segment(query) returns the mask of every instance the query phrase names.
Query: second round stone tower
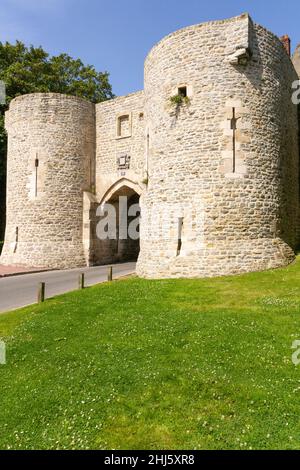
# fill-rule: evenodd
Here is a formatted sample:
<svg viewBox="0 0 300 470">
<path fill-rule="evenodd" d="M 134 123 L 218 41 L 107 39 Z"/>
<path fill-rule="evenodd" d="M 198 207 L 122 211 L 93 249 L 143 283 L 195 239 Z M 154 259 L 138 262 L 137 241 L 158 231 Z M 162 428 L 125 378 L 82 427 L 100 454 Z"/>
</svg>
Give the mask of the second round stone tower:
<svg viewBox="0 0 300 470">
<path fill-rule="evenodd" d="M 165 38 L 152 49 L 145 62 L 145 92 L 147 133 L 148 188 L 141 197 L 142 223 L 141 253 L 138 262 L 138 274 L 147 277 L 180 277 L 215 276 L 267 269 L 285 265 L 293 260 L 299 222 L 299 191 L 298 182 L 299 168 L 297 108 L 292 102 L 292 82 L 298 78 L 289 56 L 278 38 L 262 27 L 253 23 L 248 14 L 231 19 L 201 24 L 178 31 Z"/>
</svg>

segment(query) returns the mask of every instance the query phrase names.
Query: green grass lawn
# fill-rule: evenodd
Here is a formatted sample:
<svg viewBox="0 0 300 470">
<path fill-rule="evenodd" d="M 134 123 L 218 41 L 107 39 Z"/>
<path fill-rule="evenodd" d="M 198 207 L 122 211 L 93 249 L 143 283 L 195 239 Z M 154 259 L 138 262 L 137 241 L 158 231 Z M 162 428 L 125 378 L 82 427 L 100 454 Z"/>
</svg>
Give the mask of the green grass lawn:
<svg viewBox="0 0 300 470">
<path fill-rule="evenodd" d="M 0 365 L 0 449 L 221 449 L 300 449 L 300 367 L 292 363 L 292 342 L 300 338 L 300 258 L 296 263 L 285 269 L 217 279 L 148 281 L 135 278 L 100 285 L 61 296 L 37 305 L 0 316 L 0 337 L 7 342 L 7 365 Z"/>
</svg>

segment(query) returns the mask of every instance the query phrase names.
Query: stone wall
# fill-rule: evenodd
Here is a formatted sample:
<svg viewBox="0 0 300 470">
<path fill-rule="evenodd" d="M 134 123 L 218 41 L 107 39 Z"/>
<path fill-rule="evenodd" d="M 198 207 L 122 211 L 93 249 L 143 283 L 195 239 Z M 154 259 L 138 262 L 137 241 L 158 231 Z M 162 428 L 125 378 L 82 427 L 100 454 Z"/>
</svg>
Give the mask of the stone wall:
<svg viewBox="0 0 300 470">
<path fill-rule="evenodd" d="M 297 118 L 297 110 L 291 101 L 291 84 L 297 77 L 291 62 L 280 40 L 262 27 L 253 24 L 248 14 L 236 18 L 193 26 L 170 35 L 153 48 L 145 62 L 145 113 L 150 133 L 149 185 L 141 200 L 143 236 L 137 270 L 139 275 L 147 277 L 173 277 L 214 276 L 273 268 L 287 264 L 293 260 L 299 214 Z M 169 100 L 183 84 L 187 87 L 189 99 L 174 108 Z M 175 213 L 171 223 L 158 232 L 153 217 L 153 212 L 165 217 L 171 210 Z M 231 129 L 234 108 L 237 130 Z M 235 168 L 233 169 L 233 153 L 235 149 Z"/>
<path fill-rule="evenodd" d="M 130 95 L 105 102 L 96 105 L 96 136 L 97 140 L 96 155 L 96 195 L 98 200 L 101 201 L 112 186 L 122 179 L 127 179 L 137 184 L 141 184 L 143 179 L 145 168 L 145 148 L 146 138 L 145 133 L 144 100 L 144 91 L 130 94 Z M 130 115 L 130 130 L 129 135 L 122 136 L 118 136 L 117 129 L 118 117 Z M 123 156 L 130 157 L 129 168 L 120 168 L 118 164 L 118 159 Z"/>
<path fill-rule="evenodd" d="M 114 203 L 118 214 L 118 205 L 115 200 L 117 195 L 125 195 L 129 197 L 140 194 L 145 186 L 143 182 L 146 170 L 145 143 L 146 143 L 144 109 L 144 92 L 138 92 L 130 95 L 105 102 L 96 105 L 96 134 L 97 138 L 96 157 L 96 192 L 93 203 L 89 208 L 90 220 L 90 264 L 109 263 L 131 259 L 136 256 L 136 243 L 129 241 L 115 240 L 107 241 L 99 240 L 96 235 L 96 227 L 101 218 L 96 216 L 96 211 L 100 204 L 107 202 Z M 123 128 L 124 135 L 119 135 L 118 120 L 124 116 L 129 118 Z M 120 163 L 120 158 L 125 158 L 125 164 Z"/>
<path fill-rule="evenodd" d="M 299 77 L 300 77 L 300 43 L 296 48 L 294 52 L 292 60 L 295 68 L 297 72 Z"/>
<path fill-rule="evenodd" d="M 299 82 L 300 74 L 300 43 L 296 48 L 293 55 L 292 60 L 293 64 L 298 75 L 298 87 L 296 83 L 295 93 L 296 91 L 296 97 L 299 101 L 300 97 L 299 87 L 300 81 Z M 297 105 L 298 109 L 298 132 L 299 152 L 299 162 L 300 160 L 300 104 Z M 300 246 L 300 218 L 299 218 L 298 238 L 298 242 Z M 299 171 L 299 182 L 300 180 L 300 169 Z"/>
<path fill-rule="evenodd" d="M 92 186 L 94 177 L 91 163 L 94 159 L 95 145 L 95 120 L 94 105 L 84 100 L 73 97 L 56 94 L 33 94 L 19 97 L 12 101 L 6 119 L 6 125 L 9 137 L 8 142 L 7 214 L 7 221 L 5 241 L 0 263 L 59 268 L 72 267 L 85 265 L 85 261 L 82 240 L 83 192 Z"/>
</svg>

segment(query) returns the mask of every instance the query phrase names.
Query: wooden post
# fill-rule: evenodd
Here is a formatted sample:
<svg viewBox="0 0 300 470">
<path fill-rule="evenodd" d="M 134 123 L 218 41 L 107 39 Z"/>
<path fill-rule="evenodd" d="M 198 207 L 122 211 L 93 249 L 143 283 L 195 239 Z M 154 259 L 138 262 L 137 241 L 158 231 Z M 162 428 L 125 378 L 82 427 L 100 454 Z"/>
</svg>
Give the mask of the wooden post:
<svg viewBox="0 0 300 470">
<path fill-rule="evenodd" d="M 85 275 L 84 273 L 80 273 L 79 275 L 78 284 L 78 288 L 80 289 L 84 289 L 85 287 Z"/>
<path fill-rule="evenodd" d="M 109 268 L 108 266 L 108 280 L 109 282 L 112 281 L 113 275 L 112 276 L 112 271 L 113 269 L 111 265 Z"/>
<path fill-rule="evenodd" d="M 38 291 L 38 303 L 40 303 L 44 302 L 45 298 L 45 284 L 46 283 L 42 282 L 40 284 L 39 282 Z"/>
</svg>

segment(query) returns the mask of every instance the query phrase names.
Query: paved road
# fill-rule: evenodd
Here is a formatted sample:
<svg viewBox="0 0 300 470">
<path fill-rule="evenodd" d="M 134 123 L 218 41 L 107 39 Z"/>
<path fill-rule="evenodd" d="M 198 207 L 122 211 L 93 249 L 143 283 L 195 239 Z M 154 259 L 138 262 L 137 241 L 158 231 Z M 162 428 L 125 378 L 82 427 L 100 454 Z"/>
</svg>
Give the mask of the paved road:
<svg viewBox="0 0 300 470">
<path fill-rule="evenodd" d="M 59 271 L 50 271 L 32 274 L 24 274 L 11 277 L 0 278 L 0 313 L 35 303 L 37 298 L 37 287 L 39 282 L 46 282 L 46 298 L 77 289 L 78 285 L 78 273 L 85 272 L 85 282 L 86 286 L 93 285 L 103 281 L 107 280 L 107 266 L 100 266 L 90 268 L 74 269 Z M 115 277 L 127 275 L 135 272 L 135 262 L 125 263 L 113 265 L 113 276 Z"/>
</svg>

